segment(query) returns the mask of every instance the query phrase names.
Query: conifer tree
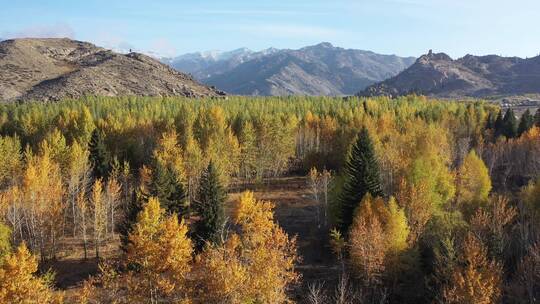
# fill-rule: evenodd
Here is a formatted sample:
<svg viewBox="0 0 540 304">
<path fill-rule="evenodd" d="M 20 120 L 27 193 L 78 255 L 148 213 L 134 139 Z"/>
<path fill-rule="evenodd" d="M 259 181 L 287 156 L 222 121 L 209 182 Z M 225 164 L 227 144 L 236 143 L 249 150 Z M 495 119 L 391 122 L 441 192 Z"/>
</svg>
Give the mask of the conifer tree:
<svg viewBox="0 0 540 304">
<path fill-rule="evenodd" d="M 158 199 L 165 210 L 170 214 L 175 213 L 179 215 L 185 214 L 186 208 L 185 201 L 186 195 L 184 187 L 182 183 L 179 179 L 173 168 L 170 167 L 159 162 L 156 162 L 152 171 L 152 180 L 150 186 L 150 194 Z"/>
<path fill-rule="evenodd" d="M 534 118 L 531 114 L 529 110 L 527 109 L 521 117 L 518 128 L 518 135 L 520 136 L 534 126 Z"/>
<path fill-rule="evenodd" d="M 499 111 L 494 123 L 495 134 L 495 138 L 500 137 L 498 136 L 504 135 L 504 125 L 502 111 Z"/>
<path fill-rule="evenodd" d="M 508 109 L 505 114 L 503 121 L 504 130 L 503 135 L 504 135 L 508 138 L 513 138 L 517 136 L 517 121 L 514 113 L 512 109 Z"/>
<path fill-rule="evenodd" d="M 352 224 L 353 216 L 355 210 L 364 196 L 369 193 L 373 196 L 381 196 L 383 195 L 378 164 L 372 142 L 367 129 L 363 127 L 349 155 L 345 170 L 345 182 L 344 187 L 339 199 L 340 209 L 340 222 L 342 231 L 348 231 L 349 226 Z"/>
<path fill-rule="evenodd" d="M 93 169 L 93 174 L 95 178 L 106 178 L 110 170 L 111 158 L 109 151 L 107 149 L 105 141 L 105 133 L 101 130 L 95 129 L 93 132 L 89 143 L 90 159 Z"/>
<path fill-rule="evenodd" d="M 125 252 L 129 244 L 129 235 L 132 231 L 137 219 L 138 215 L 142 210 L 144 205 L 148 200 L 150 196 L 149 192 L 149 188 L 151 180 L 151 171 L 148 167 L 144 166 L 140 170 L 140 184 L 138 188 L 133 190 L 133 194 L 130 201 L 126 202 L 123 208 L 123 221 L 118 228 L 120 233 L 121 249 Z"/>
<path fill-rule="evenodd" d="M 152 166 L 152 177 L 149 189 L 149 194 L 159 199 L 162 207 L 170 214 L 175 213 L 181 216 L 185 214 L 186 207 L 186 193 L 183 182 L 185 179 L 183 153 L 178 142 L 178 136 L 174 130 L 162 134 L 157 146 L 153 151 Z"/>
<path fill-rule="evenodd" d="M 493 129 L 494 127 L 494 123 L 492 113 L 490 112 L 487 117 L 486 122 L 485 129 Z"/>
<path fill-rule="evenodd" d="M 219 174 L 215 166 L 211 160 L 208 166 L 202 175 L 198 195 L 198 200 L 196 204 L 196 210 L 200 218 L 195 227 L 195 240 L 199 248 L 202 248 L 206 242 L 217 244 L 221 239 L 220 233 L 225 221 L 224 206 L 225 194 L 224 189 L 219 179 Z"/>
<path fill-rule="evenodd" d="M 534 117 L 535 125 L 540 128 L 540 107 L 536 112 L 535 116 Z"/>
</svg>

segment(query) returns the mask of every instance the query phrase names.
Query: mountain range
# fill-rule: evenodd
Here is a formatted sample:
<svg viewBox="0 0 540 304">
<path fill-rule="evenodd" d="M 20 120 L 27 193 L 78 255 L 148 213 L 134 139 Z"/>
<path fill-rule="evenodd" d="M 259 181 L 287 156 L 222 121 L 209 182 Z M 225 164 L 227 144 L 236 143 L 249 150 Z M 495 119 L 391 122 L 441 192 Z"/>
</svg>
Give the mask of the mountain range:
<svg viewBox="0 0 540 304">
<path fill-rule="evenodd" d="M 404 95 L 412 93 L 442 97 L 486 97 L 498 95 L 506 95 L 535 94 L 540 93 L 540 56 L 524 59 L 516 57 L 503 57 L 494 55 L 482 56 L 467 55 L 456 60 L 444 53 L 435 53 L 431 52 L 418 58 L 414 64 L 399 74 L 386 80 L 368 87 L 357 94 L 363 96 L 373 96 L 380 95 L 395 96 Z"/>
<path fill-rule="evenodd" d="M 137 53 L 120 54 L 96 46 L 90 43 L 63 38 L 36 39 L 13 39 L 0 42 L 0 100 L 8 101 L 19 100 L 34 100 L 51 101 L 66 98 L 76 98 L 86 95 L 117 96 L 135 95 L 144 96 L 183 96 L 196 97 L 219 96 L 225 93 L 198 83 L 190 76 L 179 72 L 151 57 Z"/>
<path fill-rule="evenodd" d="M 63 38 L 32 39 L 27 38 L 0 41 L 0 101 L 34 100 L 51 101 L 67 98 L 76 98 L 87 95 L 116 96 L 136 95 L 141 96 L 166 96 L 217 97 L 227 93 L 241 95 L 317 95 L 340 96 L 346 95 L 375 96 L 379 95 L 398 96 L 413 93 L 446 98 L 518 96 L 529 94 L 540 96 L 540 56 L 529 58 L 467 55 L 455 60 L 443 53 L 429 53 L 418 58 L 382 55 L 367 51 L 345 49 L 324 43 L 295 50 L 271 48 L 258 52 L 243 48 L 227 52 L 214 51 L 187 54 L 174 58 L 160 58 L 161 62 L 152 57 L 134 52 L 122 54 L 96 46 L 90 43 Z"/>
<path fill-rule="evenodd" d="M 316 45 L 302 48 L 297 50 L 272 48 L 257 52 L 244 48 L 228 52 L 213 51 L 187 54 L 174 58 L 162 60 L 177 70 L 191 74 L 200 81 L 208 85 L 214 86 L 230 94 L 245 95 L 327 95 L 332 96 L 351 95 L 368 86 L 388 78 L 394 76 L 414 63 L 415 57 L 400 57 L 393 55 L 382 55 L 367 51 L 336 47 L 329 43 L 321 43 Z"/>
</svg>

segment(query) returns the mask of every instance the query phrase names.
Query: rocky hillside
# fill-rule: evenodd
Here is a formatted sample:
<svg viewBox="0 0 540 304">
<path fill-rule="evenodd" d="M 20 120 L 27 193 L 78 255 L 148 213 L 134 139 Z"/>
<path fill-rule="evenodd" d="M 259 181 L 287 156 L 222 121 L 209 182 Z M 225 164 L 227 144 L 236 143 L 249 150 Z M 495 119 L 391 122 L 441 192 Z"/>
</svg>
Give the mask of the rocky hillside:
<svg viewBox="0 0 540 304">
<path fill-rule="evenodd" d="M 493 55 L 485 56 L 478 56 L 468 55 L 462 58 L 454 60 L 444 53 L 436 54 L 430 51 L 427 55 L 423 55 L 410 67 L 398 75 L 394 77 L 369 87 L 358 94 L 364 96 L 384 95 L 395 96 L 413 93 L 443 97 L 458 97 L 462 96 L 479 97 L 484 97 L 496 95 L 515 95 L 533 93 L 540 93 L 540 56 L 527 59 L 512 57 L 502 57 Z"/>
<path fill-rule="evenodd" d="M 392 55 L 381 55 L 372 52 L 335 47 L 328 43 L 323 43 L 297 50 L 281 49 L 270 49 L 259 52 L 253 52 L 246 49 L 240 49 L 232 52 L 222 53 L 198 53 L 185 55 L 172 60 L 170 64 L 177 69 L 192 74 L 201 81 L 232 94 L 247 95 L 350 95 L 367 86 L 395 75 L 411 65 L 415 59 L 411 57 L 405 58 Z"/>
<path fill-rule="evenodd" d="M 0 100 L 8 101 L 19 100 L 37 100 L 50 101 L 65 98 L 75 98 L 87 95 L 115 96 L 122 95 L 157 96 L 185 96 L 194 97 L 217 96 L 224 94 L 216 90 L 200 84 L 187 75 L 174 70 L 152 58 L 138 53 L 132 53 L 125 55 L 115 53 L 89 43 L 65 39 L 21 39 L 7 40 L 0 42 Z"/>
</svg>

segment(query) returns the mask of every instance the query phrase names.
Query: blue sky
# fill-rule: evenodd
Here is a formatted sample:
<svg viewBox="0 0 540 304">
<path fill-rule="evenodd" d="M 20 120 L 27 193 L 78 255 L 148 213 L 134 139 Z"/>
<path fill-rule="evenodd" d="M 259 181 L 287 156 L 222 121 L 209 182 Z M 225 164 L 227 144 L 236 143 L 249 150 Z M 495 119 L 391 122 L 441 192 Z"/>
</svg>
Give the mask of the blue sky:
<svg viewBox="0 0 540 304">
<path fill-rule="evenodd" d="M 459 57 L 469 53 L 479 55 L 490 54 L 529 57 L 540 54 L 540 0 L 303 0 L 274 1 L 256 0 L 133 0 L 129 1 L 109 0 L 51 0 L 47 1 L 27 0 L 0 0 L 0 38 L 26 37 L 68 37 L 92 42 L 105 47 L 119 47 L 158 52 L 168 56 L 189 52 L 207 50 L 229 50 L 242 47 L 258 50 L 270 47 L 285 48 L 297 48 L 326 41 L 340 47 L 371 50 L 379 53 L 418 56 L 430 50 L 446 52 L 453 57 Z"/>
</svg>

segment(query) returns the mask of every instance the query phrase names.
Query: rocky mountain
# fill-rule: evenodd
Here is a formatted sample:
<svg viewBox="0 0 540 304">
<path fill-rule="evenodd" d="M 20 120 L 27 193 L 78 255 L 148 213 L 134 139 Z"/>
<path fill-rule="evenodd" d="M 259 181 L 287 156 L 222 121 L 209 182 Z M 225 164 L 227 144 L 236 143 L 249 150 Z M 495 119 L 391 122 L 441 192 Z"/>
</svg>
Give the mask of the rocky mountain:
<svg viewBox="0 0 540 304">
<path fill-rule="evenodd" d="M 296 50 L 284 49 L 279 50 L 273 48 L 258 52 L 242 49 L 230 52 L 197 53 L 185 55 L 174 59 L 170 62 L 171 66 L 181 71 L 189 73 L 201 81 L 232 94 L 245 95 L 350 95 L 367 86 L 395 75 L 411 65 L 415 59 L 411 57 L 405 58 L 392 55 L 381 55 L 372 52 L 335 47 L 329 43 L 322 43 L 317 45 L 311 46 Z"/>
<path fill-rule="evenodd" d="M 86 95 L 118 96 L 123 95 L 158 96 L 185 96 L 194 97 L 217 96 L 225 94 L 212 88 L 200 84 L 187 75 L 177 71 L 162 63 L 150 57 L 138 53 L 120 54 L 101 48 L 89 43 L 77 41 L 65 38 L 49 38 L 45 39 L 19 39 L 7 40 L 0 42 L 0 100 L 8 101 L 17 100 L 41 100 L 45 101 L 58 100 L 64 98 L 75 98 Z"/>
<path fill-rule="evenodd" d="M 367 96 L 382 95 L 395 96 L 413 93 L 443 97 L 459 97 L 463 96 L 478 97 L 486 97 L 496 95 L 513 95 L 533 93 L 540 93 L 540 56 L 526 59 L 515 57 L 502 57 L 494 55 L 482 56 L 467 55 L 462 58 L 454 60 L 444 53 L 435 53 L 431 51 L 427 54 L 422 56 L 410 67 L 396 76 L 371 86 L 362 91 L 358 95 Z"/>
<path fill-rule="evenodd" d="M 244 62 L 276 52 L 279 50 L 273 48 L 261 51 L 262 52 L 255 52 L 246 48 L 240 48 L 235 50 L 226 52 L 217 50 L 211 51 L 191 53 L 179 56 L 175 58 L 165 58 L 161 61 L 168 64 L 177 70 L 192 74 L 197 79 L 203 81 L 215 75 L 223 74 L 233 69 Z"/>
</svg>

